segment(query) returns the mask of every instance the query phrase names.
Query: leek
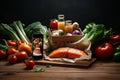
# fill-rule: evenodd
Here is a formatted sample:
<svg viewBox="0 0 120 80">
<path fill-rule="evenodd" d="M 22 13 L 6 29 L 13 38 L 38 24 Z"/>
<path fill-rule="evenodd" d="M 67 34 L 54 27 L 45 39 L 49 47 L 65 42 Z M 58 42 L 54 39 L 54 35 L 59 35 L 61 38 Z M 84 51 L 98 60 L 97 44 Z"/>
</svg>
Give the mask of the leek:
<svg viewBox="0 0 120 80">
<path fill-rule="evenodd" d="M 17 34 L 9 25 L 2 23 L 0 25 L 0 33 L 4 35 L 9 35 L 6 37 L 9 37 L 14 40 L 20 40 L 20 39 Z"/>
<path fill-rule="evenodd" d="M 30 43 L 30 42 L 27 36 L 26 37 L 26 33 L 25 33 L 21 22 L 19 21 L 15 21 L 11 24 L 11 28 L 12 26 L 14 28 L 14 32 L 15 30 L 16 32 L 22 41 L 27 42 L 25 43 Z"/>
</svg>

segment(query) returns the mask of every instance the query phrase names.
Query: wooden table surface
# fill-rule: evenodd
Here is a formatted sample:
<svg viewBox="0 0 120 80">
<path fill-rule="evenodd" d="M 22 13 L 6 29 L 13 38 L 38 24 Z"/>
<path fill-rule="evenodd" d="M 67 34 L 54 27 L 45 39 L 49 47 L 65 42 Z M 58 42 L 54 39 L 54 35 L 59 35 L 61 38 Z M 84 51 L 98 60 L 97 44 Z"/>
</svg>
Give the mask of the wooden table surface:
<svg viewBox="0 0 120 80">
<path fill-rule="evenodd" d="M 35 72 L 34 69 L 30 70 L 25 70 L 25 64 L 23 63 L 18 63 L 13 65 L 9 65 L 7 61 L 0 61 L 0 80 L 120 80 L 120 63 L 117 63 L 109 61 L 104 62 L 102 61 L 97 61 L 89 67 L 69 67 L 57 66 L 53 66 L 49 68 L 48 68 L 44 65 L 38 65 L 40 68 L 44 68 L 45 71 L 43 72 Z"/>
</svg>

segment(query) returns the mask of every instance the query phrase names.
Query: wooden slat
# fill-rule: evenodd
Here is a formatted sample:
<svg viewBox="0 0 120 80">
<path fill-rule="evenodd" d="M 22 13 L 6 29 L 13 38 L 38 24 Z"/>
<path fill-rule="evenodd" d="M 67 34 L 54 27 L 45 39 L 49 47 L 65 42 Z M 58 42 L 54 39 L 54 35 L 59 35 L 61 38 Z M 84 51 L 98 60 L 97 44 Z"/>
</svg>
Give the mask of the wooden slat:
<svg viewBox="0 0 120 80">
<path fill-rule="evenodd" d="M 97 66 L 108 67 L 116 67 L 114 66 L 119 67 L 120 67 L 120 62 L 107 61 L 97 61 L 97 64 L 92 64 L 97 67 Z"/>
<path fill-rule="evenodd" d="M 120 80 L 120 63 L 118 63 L 110 61 L 97 61 L 89 67 L 68 67 L 52 65 L 52 67 L 48 68 L 44 65 L 46 64 L 37 64 L 39 65 L 35 64 L 38 66 L 45 69 L 45 72 L 35 72 L 34 69 L 30 70 L 25 70 L 25 64 L 23 63 L 19 63 L 12 65 L 8 64 L 8 62 L 6 61 L 0 61 L 0 80 Z"/>
<path fill-rule="evenodd" d="M 64 73 L 66 74 L 62 73 L 45 73 L 41 72 L 43 73 L 19 73 L 10 75 L 2 74 L 2 75 L 1 77 L 0 75 L 0 80 L 119 80 L 120 79 L 120 75 L 118 74 L 103 73 L 73 73 L 75 72 L 71 73 Z M 1 75 L 1 72 L 0 74 Z"/>
<path fill-rule="evenodd" d="M 91 60 L 80 60 L 79 62 L 75 63 L 64 62 L 60 61 L 62 62 L 58 61 L 54 61 L 42 60 L 38 60 L 34 62 L 37 64 L 50 64 L 58 66 L 63 66 L 76 67 L 87 67 L 91 65 L 91 64 L 95 62 L 96 58 L 92 58 Z"/>
</svg>

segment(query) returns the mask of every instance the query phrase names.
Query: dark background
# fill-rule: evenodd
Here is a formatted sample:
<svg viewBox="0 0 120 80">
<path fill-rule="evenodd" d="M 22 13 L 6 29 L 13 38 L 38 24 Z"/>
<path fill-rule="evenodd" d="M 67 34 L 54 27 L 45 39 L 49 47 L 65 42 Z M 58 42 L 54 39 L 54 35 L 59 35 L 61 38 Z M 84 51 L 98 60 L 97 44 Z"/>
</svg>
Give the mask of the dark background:
<svg viewBox="0 0 120 80">
<path fill-rule="evenodd" d="M 76 21 L 83 27 L 87 24 L 91 22 L 100 23 L 105 24 L 106 27 L 111 27 L 117 32 L 119 32 L 120 20 L 120 11 L 119 13 L 120 7 L 119 9 L 120 5 L 119 0 L 0 0 L 0 24 L 1 22 L 6 23 L 10 23 L 15 20 L 20 20 L 27 25 L 33 22 L 38 21 L 42 22 L 42 24 L 48 26 L 49 28 L 49 23 L 50 19 L 57 18 L 58 13 L 59 14 L 63 14 L 65 15 L 65 19 L 70 19 L 74 22 Z"/>
</svg>

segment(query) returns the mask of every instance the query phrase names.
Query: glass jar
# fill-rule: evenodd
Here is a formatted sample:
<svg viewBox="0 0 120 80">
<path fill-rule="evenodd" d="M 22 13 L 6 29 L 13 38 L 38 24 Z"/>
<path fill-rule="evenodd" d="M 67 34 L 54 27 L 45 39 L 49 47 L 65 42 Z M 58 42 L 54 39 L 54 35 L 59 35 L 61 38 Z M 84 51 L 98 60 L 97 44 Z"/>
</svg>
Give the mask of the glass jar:
<svg viewBox="0 0 120 80">
<path fill-rule="evenodd" d="M 73 32 L 73 28 L 72 21 L 70 20 L 66 20 L 65 23 L 66 23 L 65 28 L 64 28 L 66 33 L 72 33 Z"/>
<path fill-rule="evenodd" d="M 65 23 L 64 15 L 63 14 L 59 14 L 58 17 L 58 29 L 60 29 L 64 31 Z"/>
</svg>

